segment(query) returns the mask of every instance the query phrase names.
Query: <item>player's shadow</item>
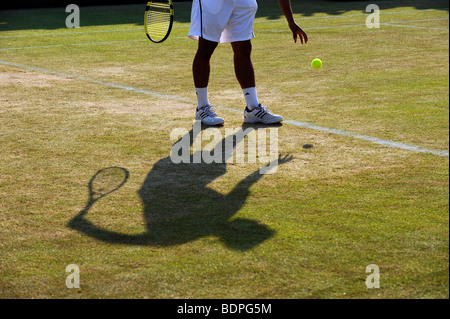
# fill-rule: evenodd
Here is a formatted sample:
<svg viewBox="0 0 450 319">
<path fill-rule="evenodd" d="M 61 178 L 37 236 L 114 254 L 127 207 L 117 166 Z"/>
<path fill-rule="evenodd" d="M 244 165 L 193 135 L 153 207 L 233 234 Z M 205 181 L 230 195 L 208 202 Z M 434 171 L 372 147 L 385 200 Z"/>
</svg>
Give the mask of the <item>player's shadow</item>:
<svg viewBox="0 0 450 319">
<path fill-rule="evenodd" d="M 215 148 L 221 147 L 223 162 L 207 164 L 202 159 L 200 163 L 194 163 L 197 154 L 190 155 L 190 162 L 175 164 L 170 157 L 166 157 L 155 163 L 138 192 L 143 204 L 143 215 L 146 229 L 143 233 L 136 235 L 131 235 L 119 233 L 96 226 L 88 219 L 87 214 L 93 204 L 89 204 L 68 223 L 69 227 L 98 240 L 110 243 L 133 245 L 171 246 L 184 244 L 208 236 L 214 236 L 226 246 L 234 250 L 243 251 L 253 248 L 274 235 L 275 231 L 267 226 L 255 220 L 244 218 L 237 218 L 231 219 L 244 205 L 250 193 L 249 188 L 263 176 L 258 169 L 241 180 L 232 190 L 225 194 L 209 188 L 208 184 L 225 174 L 227 170 L 225 147 L 226 143 L 232 142 L 233 148 L 244 139 L 244 134 L 238 134 L 246 131 L 247 125 L 238 132 L 223 139 Z M 194 134 L 195 130 L 191 130 L 178 141 L 189 138 L 191 146 L 195 138 Z M 278 165 L 292 160 L 291 155 L 278 159 Z"/>
</svg>

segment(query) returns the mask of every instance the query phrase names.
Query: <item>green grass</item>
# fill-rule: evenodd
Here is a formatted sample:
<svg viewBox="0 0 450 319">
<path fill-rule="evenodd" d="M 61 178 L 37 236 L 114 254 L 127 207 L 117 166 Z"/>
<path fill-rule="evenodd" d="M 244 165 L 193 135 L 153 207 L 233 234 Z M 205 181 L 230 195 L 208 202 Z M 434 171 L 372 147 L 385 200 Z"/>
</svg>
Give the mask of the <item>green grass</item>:
<svg viewBox="0 0 450 319">
<path fill-rule="evenodd" d="M 393 148 L 287 124 L 279 128 L 279 153 L 294 155 L 294 160 L 280 166 L 276 174 L 251 177 L 238 184 L 258 169 L 260 164 L 201 165 L 176 166 L 167 161 L 173 143 L 169 133 L 175 128 L 191 128 L 195 104 L 191 68 L 196 42 L 184 38 L 188 31 L 190 2 L 175 4 L 177 19 L 171 38 L 161 45 L 150 44 L 142 30 L 143 10 L 141 5 L 81 8 L 81 29 L 65 30 L 65 8 L 1 11 L 0 16 L 0 60 L 72 75 L 68 77 L 0 63 L 0 163 L 0 298 L 449 298 L 448 158 Z M 275 1 L 260 1 L 252 48 L 260 100 L 285 118 L 438 150 L 449 150 L 448 128 L 449 78 L 448 3 L 444 1 L 379 1 L 382 23 L 403 21 L 412 28 L 383 25 L 378 30 L 364 28 L 366 2 L 303 1 L 294 3 L 297 21 L 308 33 L 311 42 L 306 46 L 294 45 Z M 230 46 L 221 44 L 213 57 L 209 99 L 213 103 L 242 111 L 244 100 L 234 75 Z M 88 200 L 88 182 L 98 170 L 111 166 L 125 167 L 131 174 L 125 186 L 95 203 L 85 217 L 96 229 L 84 224 L 70 228 L 70 221 L 83 210 Z M 75 76 L 173 95 L 193 102 L 165 99 L 90 82 Z M 73 263 L 81 268 L 81 289 L 66 289 L 66 265 Z M 380 266 L 381 289 L 367 289 L 365 269 L 370 263 Z M 242 126 L 242 115 L 218 109 L 227 122 L 221 131 Z M 309 62 L 318 56 L 324 63 L 322 70 L 312 70 Z"/>
</svg>

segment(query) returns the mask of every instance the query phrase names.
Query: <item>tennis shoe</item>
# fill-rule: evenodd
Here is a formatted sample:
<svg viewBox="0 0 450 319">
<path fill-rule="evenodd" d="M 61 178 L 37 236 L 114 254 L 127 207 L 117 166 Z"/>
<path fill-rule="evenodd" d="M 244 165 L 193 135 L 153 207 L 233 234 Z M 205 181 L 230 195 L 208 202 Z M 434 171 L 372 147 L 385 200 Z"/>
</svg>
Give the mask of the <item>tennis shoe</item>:
<svg viewBox="0 0 450 319">
<path fill-rule="evenodd" d="M 200 108 L 197 108 L 196 116 L 196 120 L 200 120 L 204 125 L 212 126 L 221 125 L 224 123 L 224 119 L 218 116 L 217 115 L 214 110 L 213 110 L 211 105 L 207 105 Z"/>
<path fill-rule="evenodd" d="M 260 103 L 257 107 L 252 110 L 249 110 L 247 106 L 244 112 L 244 122 L 252 124 L 256 123 L 269 124 L 274 124 L 283 121 L 283 117 L 279 115 L 274 114 L 266 107 L 265 107 L 261 104 Z"/>
</svg>

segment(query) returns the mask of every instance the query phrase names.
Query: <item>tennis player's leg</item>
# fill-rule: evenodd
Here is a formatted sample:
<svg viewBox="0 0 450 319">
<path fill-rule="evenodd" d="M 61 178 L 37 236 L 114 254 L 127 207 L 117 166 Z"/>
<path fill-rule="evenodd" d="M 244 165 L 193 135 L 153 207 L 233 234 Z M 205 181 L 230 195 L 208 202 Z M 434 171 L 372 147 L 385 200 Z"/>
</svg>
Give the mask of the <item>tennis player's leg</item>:
<svg viewBox="0 0 450 319">
<path fill-rule="evenodd" d="M 232 13 L 233 8 L 229 0 L 194 0 L 191 12 L 191 23 L 188 36 L 193 39 L 199 41 L 198 48 L 193 63 L 193 75 L 198 104 L 197 108 L 196 119 L 207 125 L 218 125 L 223 124 L 224 120 L 216 115 L 212 109 L 208 99 L 208 87 L 210 71 L 210 63 L 211 57 L 220 41 L 220 36 Z"/>
<path fill-rule="evenodd" d="M 253 87 L 255 87 L 255 75 L 253 65 L 251 58 L 252 45 L 251 40 L 244 41 L 232 42 L 231 45 L 233 49 L 234 55 L 234 67 L 236 76 L 239 83 L 242 89 Z"/>
<path fill-rule="evenodd" d="M 281 116 L 273 114 L 265 107 L 260 104 L 257 97 L 256 88 L 255 74 L 251 57 L 252 45 L 251 40 L 231 42 L 234 54 L 234 61 L 235 73 L 243 91 L 246 102 L 246 107 L 244 113 L 244 121 L 247 123 L 255 123 L 272 124 L 281 122 L 283 119 Z"/>
<path fill-rule="evenodd" d="M 236 0 L 236 4 L 231 17 L 221 37 L 221 42 L 230 42 L 232 46 L 234 54 L 234 66 L 237 79 L 242 89 L 246 103 L 246 107 L 244 113 L 244 121 L 247 123 L 256 123 L 271 124 L 280 122 L 284 119 L 281 116 L 273 114 L 265 107 L 260 104 L 257 97 L 255 74 L 251 57 L 252 49 L 252 45 L 251 40 L 254 36 L 253 29 L 253 24 L 258 7 L 255 0 Z"/>
<path fill-rule="evenodd" d="M 210 61 L 213 54 L 218 44 L 217 42 L 210 41 L 203 38 L 199 38 L 198 48 L 193 62 L 193 68 L 194 84 L 196 88 L 204 88 L 208 86 L 210 73 Z"/>
<path fill-rule="evenodd" d="M 204 125 L 220 125 L 224 123 L 223 118 L 219 117 L 211 107 L 208 97 L 208 87 L 210 72 L 210 60 L 218 44 L 217 42 L 210 41 L 200 37 L 197 51 L 193 63 L 193 71 L 194 83 L 196 91 L 198 105 L 196 111 L 196 120 L 201 120 Z"/>
<path fill-rule="evenodd" d="M 244 113 L 244 122 L 249 123 L 255 123 L 272 124 L 281 122 L 283 119 L 281 116 L 273 114 L 265 107 L 260 104 L 257 97 L 255 75 L 251 55 L 252 47 L 251 40 L 245 41 L 231 42 L 234 54 L 234 61 L 235 73 L 243 91 L 246 102 L 246 107 Z"/>
</svg>

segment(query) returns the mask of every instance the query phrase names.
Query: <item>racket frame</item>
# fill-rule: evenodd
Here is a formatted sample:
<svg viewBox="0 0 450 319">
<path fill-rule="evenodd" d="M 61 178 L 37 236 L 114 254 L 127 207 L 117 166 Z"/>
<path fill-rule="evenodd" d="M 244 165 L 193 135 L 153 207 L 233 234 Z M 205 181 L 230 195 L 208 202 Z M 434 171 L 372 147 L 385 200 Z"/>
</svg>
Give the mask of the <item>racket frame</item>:
<svg viewBox="0 0 450 319">
<path fill-rule="evenodd" d="M 152 3 L 166 3 L 168 1 L 159 0 L 152 0 L 154 1 L 149 1 L 146 7 L 145 14 L 145 19 L 144 23 L 145 29 L 146 34 L 150 41 L 154 42 L 155 43 L 161 43 L 165 41 L 169 36 L 171 32 L 173 24 L 174 16 L 174 11 L 173 2 L 172 0 L 168 0 L 169 6 L 170 4 L 170 16 L 169 27 L 167 33 L 164 38 L 158 41 L 152 39 L 150 35 L 149 36 L 148 16 L 150 8 Z"/>
</svg>

